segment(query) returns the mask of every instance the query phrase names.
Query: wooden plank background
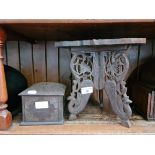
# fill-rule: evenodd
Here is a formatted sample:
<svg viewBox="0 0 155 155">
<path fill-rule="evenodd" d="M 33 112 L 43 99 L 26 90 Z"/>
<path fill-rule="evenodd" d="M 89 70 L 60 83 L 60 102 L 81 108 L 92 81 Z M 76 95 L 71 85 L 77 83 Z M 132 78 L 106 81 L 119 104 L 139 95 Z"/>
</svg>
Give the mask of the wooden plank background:
<svg viewBox="0 0 155 155">
<path fill-rule="evenodd" d="M 24 74 L 28 81 L 29 86 L 30 85 L 34 83 L 34 79 L 33 64 L 33 59 L 32 50 L 32 46 L 31 44 L 26 42 L 20 41 L 19 47 L 20 55 L 20 60 L 21 64 L 20 62 L 21 68 L 20 66 L 21 70 L 21 73 Z"/>
<path fill-rule="evenodd" d="M 20 63 L 20 52 L 18 46 L 18 44 L 19 46 L 18 41 L 9 41 L 6 43 L 7 57 L 7 63 L 10 67 L 11 66 L 16 69 L 20 71 L 20 66 L 21 68 Z"/>
<path fill-rule="evenodd" d="M 66 85 L 67 86 L 66 95 L 67 97 L 70 93 L 72 88 L 72 82 L 71 77 L 72 77 L 70 69 L 70 62 L 71 56 L 70 49 L 66 48 L 61 48 L 57 49 L 54 45 L 54 41 L 40 41 L 35 44 L 31 44 L 27 42 L 23 41 L 7 41 L 5 46 L 4 49 L 4 59 L 5 57 L 4 63 L 9 65 L 15 68 L 21 72 L 27 78 L 29 86 L 33 84 L 34 83 L 44 81 L 56 82 L 60 82 Z M 151 58 L 155 55 L 155 45 L 154 40 L 147 40 L 147 41 L 146 45 L 135 46 L 129 49 L 128 58 L 129 56 L 130 67 L 129 71 L 126 77 L 126 79 L 128 78 L 133 71 L 134 70 Z M 99 96 L 98 98 L 99 92 L 95 91 L 91 98 L 98 100 Z M 104 92 L 104 100 L 108 100 L 107 99 Z"/>
<path fill-rule="evenodd" d="M 71 78 L 70 63 L 71 57 L 71 53 L 69 48 L 59 48 L 59 69 L 58 67 L 59 73 L 59 82 L 65 84 L 66 86 L 66 93 L 65 93 L 68 97 L 71 91 L 71 80 L 72 82 Z"/>
</svg>

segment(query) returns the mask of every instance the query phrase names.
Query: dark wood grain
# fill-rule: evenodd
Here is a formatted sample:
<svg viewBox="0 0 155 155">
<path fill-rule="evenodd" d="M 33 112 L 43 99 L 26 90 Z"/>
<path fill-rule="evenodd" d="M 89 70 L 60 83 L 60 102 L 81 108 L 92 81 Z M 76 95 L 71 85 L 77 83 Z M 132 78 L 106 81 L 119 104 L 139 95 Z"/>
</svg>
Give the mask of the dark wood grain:
<svg viewBox="0 0 155 155">
<path fill-rule="evenodd" d="M 147 117 L 145 118 L 150 118 L 150 114 L 151 106 L 150 108 L 151 102 L 151 97 L 152 99 L 151 93 L 148 93 L 148 100 L 147 105 L 148 103 L 147 112 Z"/>
<path fill-rule="evenodd" d="M 90 103 L 91 104 L 98 104 L 99 105 L 100 104 L 99 91 L 99 90 L 94 89 L 92 95 L 90 97 L 90 101 L 89 99 Z"/>
<path fill-rule="evenodd" d="M 3 60 L 3 64 L 7 64 L 7 54 L 6 43 L 3 48 L 3 55 L 4 59 Z"/>
<path fill-rule="evenodd" d="M 150 117 L 153 118 L 154 112 L 154 91 L 152 91 L 151 96 L 151 100 L 150 109 L 151 107 L 150 113 Z"/>
<path fill-rule="evenodd" d="M 46 68 L 45 53 L 45 42 L 38 42 L 37 44 L 33 44 L 33 55 L 34 71 L 34 76 L 35 82 L 45 82 L 47 78 L 46 77 Z"/>
<path fill-rule="evenodd" d="M 154 59 L 155 56 L 155 40 L 153 40 L 153 45 L 152 50 L 153 48 L 152 55 Z"/>
<path fill-rule="evenodd" d="M 153 43 L 152 40 L 147 40 L 147 43 L 145 45 L 141 45 L 140 49 L 139 64 L 140 65 L 141 65 L 148 61 L 152 56 L 152 47 Z"/>
<path fill-rule="evenodd" d="M 130 66 L 127 74 L 125 78 L 125 80 L 128 79 L 128 78 L 131 74 L 138 66 L 137 67 L 138 63 L 138 46 L 131 46 L 131 48 L 129 48 L 128 53 L 129 64 Z"/>
<path fill-rule="evenodd" d="M 155 20 L 153 19 L 138 20 L 124 19 L 120 20 L 116 19 L 106 20 L 101 19 L 99 20 L 91 19 L 93 20 L 61 20 L 36 20 L 32 19 L 34 20 L 0 20 L 0 26 L 1 24 L 4 28 L 8 29 L 16 34 L 20 34 L 20 36 L 17 36 L 12 34 L 8 32 L 8 39 L 11 40 L 15 40 L 20 39 L 29 38 L 32 40 L 78 40 L 100 38 L 113 38 L 136 37 L 140 37 L 155 38 Z M 19 37 L 23 35 L 25 37 Z"/>
<path fill-rule="evenodd" d="M 138 65 L 137 70 L 137 81 L 139 78 L 140 66 L 148 61 L 152 58 L 152 51 L 153 41 L 151 40 L 147 40 L 146 44 L 145 45 L 141 45 L 139 49 Z"/>
<path fill-rule="evenodd" d="M 109 99 L 105 90 L 103 90 L 103 107 L 104 111 L 110 113 L 114 114 L 114 112 L 112 110 Z"/>
<path fill-rule="evenodd" d="M 18 41 L 7 41 L 7 55 L 8 65 L 9 65 L 18 70 L 20 70 L 20 65 L 19 60 L 20 62 L 19 57 L 19 52 L 18 45 Z"/>
<path fill-rule="evenodd" d="M 132 92 L 133 96 L 132 94 L 133 98 L 132 99 L 135 107 L 138 112 L 140 112 L 147 120 L 147 112 L 148 102 L 148 98 L 149 92 L 151 95 L 151 90 L 150 90 L 146 87 L 138 83 L 134 85 L 133 86 Z M 151 108 L 150 105 L 151 101 L 149 104 L 150 109 L 149 107 L 148 116 L 149 119 L 150 117 L 150 112 Z"/>
<path fill-rule="evenodd" d="M 46 51 L 47 67 L 47 81 L 56 82 L 60 81 L 59 80 L 58 73 L 58 47 L 57 49 L 54 45 L 54 42 L 50 41 L 47 41 L 46 44 Z"/>
<path fill-rule="evenodd" d="M 66 91 L 66 96 L 70 96 L 69 95 L 71 91 L 71 77 L 70 64 L 71 56 L 71 52 L 69 48 L 59 48 L 59 82 L 65 84 L 67 86 Z"/>
<path fill-rule="evenodd" d="M 20 41 L 19 43 L 20 47 L 19 45 L 20 55 L 21 69 L 21 73 L 23 73 L 23 74 L 26 78 L 28 82 L 28 85 L 32 85 L 34 82 L 33 68 L 33 64 L 32 49 L 32 45 L 29 43 L 22 41 Z"/>
</svg>

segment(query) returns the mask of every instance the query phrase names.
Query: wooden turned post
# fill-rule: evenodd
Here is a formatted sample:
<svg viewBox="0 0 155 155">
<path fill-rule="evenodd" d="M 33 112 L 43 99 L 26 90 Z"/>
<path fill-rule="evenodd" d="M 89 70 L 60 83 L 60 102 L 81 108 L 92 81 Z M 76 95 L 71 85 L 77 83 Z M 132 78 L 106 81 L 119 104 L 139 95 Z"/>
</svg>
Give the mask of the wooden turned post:
<svg viewBox="0 0 155 155">
<path fill-rule="evenodd" d="M 5 108 L 7 108 L 7 104 L 6 104 L 8 97 L 6 83 L 4 68 L 3 61 L 3 56 L 2 51 L 4 43 L 6 39 L 6 35 L 3 29 L 1 27 L 0 30 L 0 130 L 4 130 L 9 128 L 11 126 L 12 122 L 12 116 L 10 112 Z"/>
</svg>

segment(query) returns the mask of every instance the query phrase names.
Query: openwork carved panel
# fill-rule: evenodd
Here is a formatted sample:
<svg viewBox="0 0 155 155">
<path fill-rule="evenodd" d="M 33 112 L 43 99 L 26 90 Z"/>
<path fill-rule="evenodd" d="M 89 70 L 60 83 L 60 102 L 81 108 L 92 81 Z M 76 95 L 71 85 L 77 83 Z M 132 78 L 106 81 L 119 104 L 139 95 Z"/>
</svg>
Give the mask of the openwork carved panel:
<svg viewBox="0 0 155 155">
<path fill-rule="evenodd" d="M 76 115 L 82 111 L 85 107 L 88 101 L 93 89 L 93 58 L 92 54 L 77 52 L 79 53 L 73 53 L 73 54 L 70 65 L 71 70 L 75 78 L 75 80 L 73 80 L 73 84 L 71 96 L 69 98 L 68 96 L 69 103 L 68 107 L 69 111 L 71 114 L 69 118 L 71 120 L 76 119 Z M 80 90 L 84 88 L 89 92 L 86 92 L 84 93 Z M 91 88 L 91 92 L 90 90 Z"/>
<path fill-rule="evenodd" d="M 88 79 L 92 80 L 93 79 L 92 75 L 93 69 L 93 56 L 90 54 L 85 54 L 78 52 L 80 53 L 73 53 L 73 54 L 70 65 L 71 70 L 76 79 L 80 79 L 80 81 L 83 80 Z"/>
<path fill-rule="evenodd" d="M 105 67 L 105 77 L 106 79 L 104 80 L 112 80 L 119 81 L 123 80 L 128 70 L 129 66 L 128 58 L 127 58 L 126 54 L 121 52 L 117 52 L 113 51 L 114 52 L 106 52 L 106 55 L 104 55 Z"/>
<path fill-rule="evenodd" d="M 132 102 L 127 95 L 127 89 L 125 86 L 126 82 L 124 81 L 123 81 L 127 72 L 129 68 L 129 62 L 125 52 L 113 51 L 111 52 L 107 52 L 104 54 L 105 68 L 105 89 L 109 98 L 113 111 L 121 118 L 122 122 L 122 124 L 128 127 L 130 127 L 130 125 L 129 118 L 130 118 L 132 113 L 129 104 Z"/>
</svg>

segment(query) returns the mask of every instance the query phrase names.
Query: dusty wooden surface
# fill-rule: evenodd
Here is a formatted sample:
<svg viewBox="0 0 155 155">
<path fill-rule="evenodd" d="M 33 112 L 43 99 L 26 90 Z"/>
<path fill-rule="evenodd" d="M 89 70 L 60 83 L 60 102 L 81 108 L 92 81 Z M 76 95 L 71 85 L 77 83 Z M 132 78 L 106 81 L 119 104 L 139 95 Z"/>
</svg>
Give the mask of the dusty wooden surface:
<svg viewBox="0 0 155 155">
<path fill-rule="evenodd" d="M 55 46 L 58 47 L 70 47 L 85 46 L 91 46 L 106 45 L 122 45 L 126 44 L 124 45 L 129 44 L 145 44 L 146 42 L 146 38 L 121 38 L 117 39 L 97 39 L 87 40 L 83 40 L 79 41 L 81 40 L 73 41 L 67 41 L 55 42 Z"/>
<path fill-rule="evenodd" d="M 0 134 L 11 134 L 15 135 L 15 134 L 19 135 L 26 134 L 50 134 L 48 135 L 53 134 L 57 135 L 59 134 L 63 135 L 63 134 L 67 135 L 68 134 L 81 134 L 79 135 L 86 134 L 126 134 L 154 134 L 155 132 L 155 126 L 154 124 L 150 125 L 140 126 L 141 125 L 136 125 L 129 129 L 119 126 L 121 125 L 113 124 L 115 125 L 110 124 L 106 125 L 108 124 L 71 124 L 60 125 L 36 126 L 19 126 L 19 124 L 15 123 L 13 123 L 12 127 L 7 131 L 0 132 Z"/>
<path fill-rule="evenodd" d="M 64 125 L 50 125 L 30 126 L 20 126 L 21 119 L 21 115 L 20 115 L 14 119 L 13 124 L 7 131 L 0 131 L 1 136 L 3 134 L 8 135 L 6 134 L 11 134 L 15 135 L 15 134 L 19 135 L 32 134 L 37 134 L 56 135 L 61 134 L 59 135 L 68 134 L 78 134 L 82 135 L 89 134 L 93 135 L 104 134 L 155 134 L 155 122 L 151 121 L 145 121 L 141 116 L 137 115 L 133 115 L 131 119 L 132 128 L 128 128 L 124 127 L 119 124 L 120 120 L 112 113 L 108 114 L 105 112 L 101 112 L 100 109 L 95 108 L 90 106 L 88 106 L 86 110 L 81 114 L 79 116 L 78 120 L 74 121 L 69 121 L 65 119 Z"/>
</svg>

